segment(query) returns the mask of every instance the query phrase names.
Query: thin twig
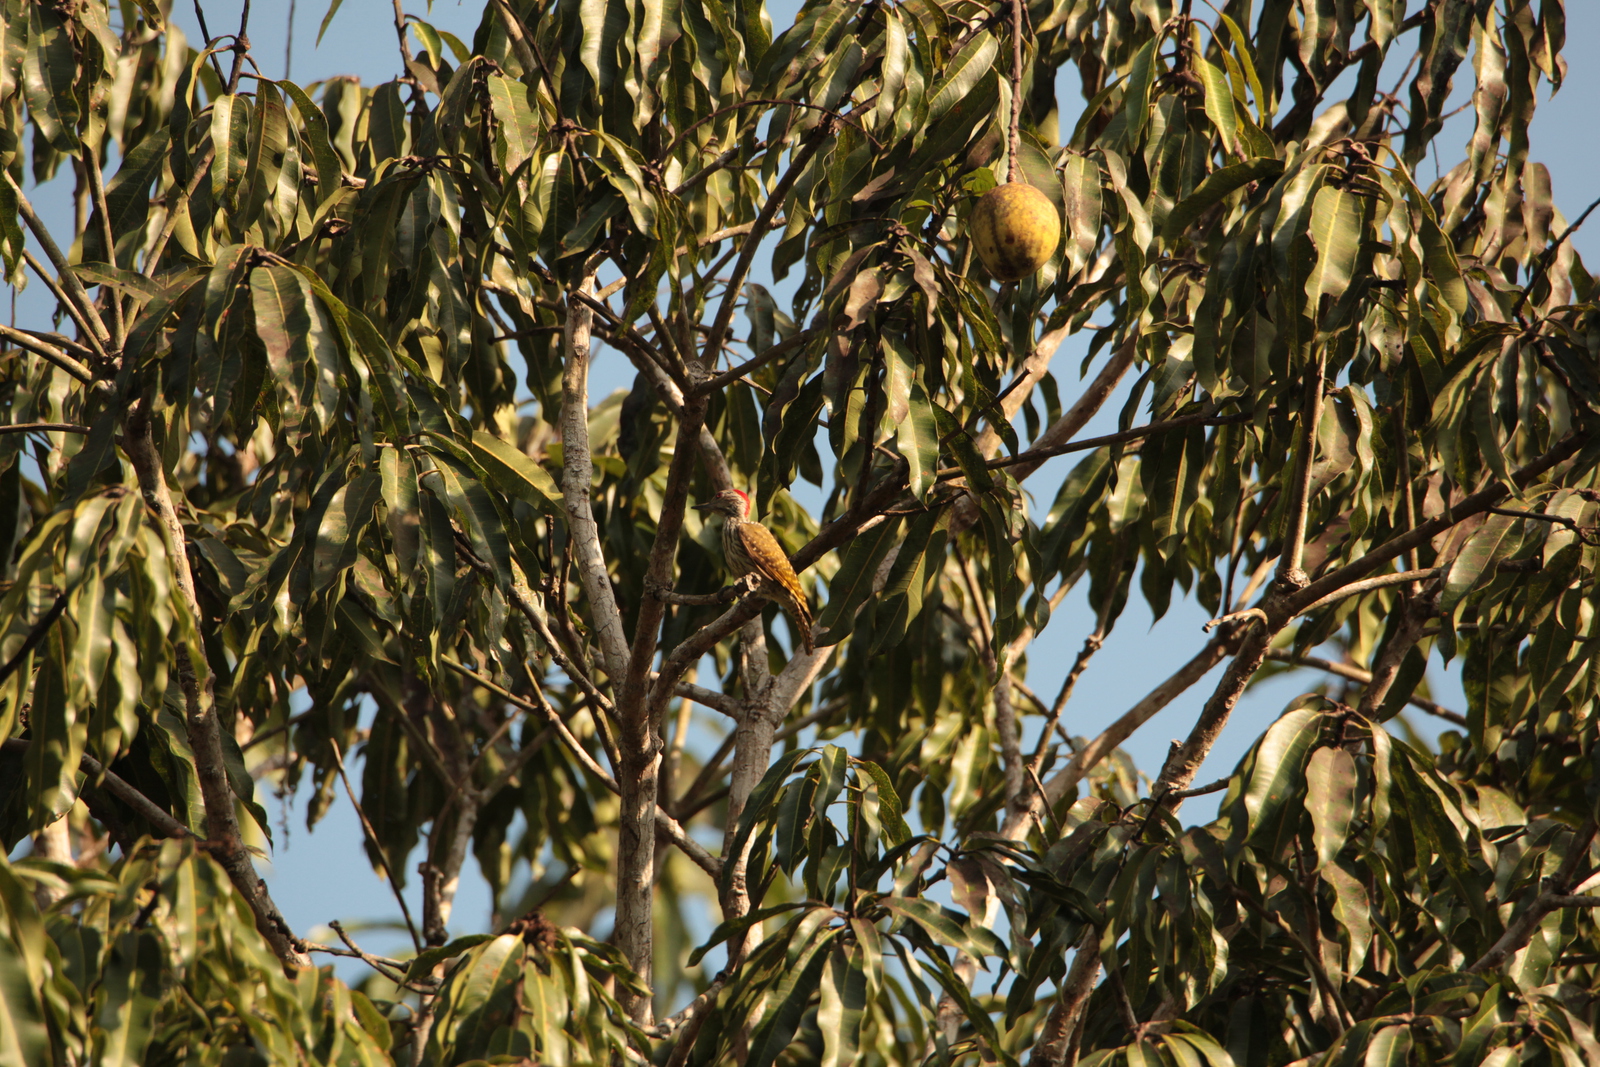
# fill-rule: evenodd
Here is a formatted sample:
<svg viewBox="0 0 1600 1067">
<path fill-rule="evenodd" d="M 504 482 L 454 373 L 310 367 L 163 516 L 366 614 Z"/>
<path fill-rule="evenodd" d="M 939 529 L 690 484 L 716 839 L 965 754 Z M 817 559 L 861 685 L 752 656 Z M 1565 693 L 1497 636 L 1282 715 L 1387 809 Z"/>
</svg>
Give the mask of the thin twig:
<svg viewBox="0 0 1600 1067">
<path fill-rule="evenodd" d="M 789 99 L 749 98 L 718 109 L 698 119 L 676 136 L 662 153 L 660 159 L 663 163 L 668 160 L 681 142 L 699 126 L 724 114 L 748 107 L 762 105 L 795 107 L 814 110 L 854 126 L 876 146 L 882 148 L 882 143 L 874 137 L 850 115 L 822 106 L 802 101 Z"/>
<path fill-rule="evenodd" d="M 314 714 L 317 709 L 311 709 L 294 716 L 278 726 L 255 734 L 248 740 L 241 745 L 241 753 L 297 725 Z"/>
<path fill-rule="evenodd" d="M 548 702 L 535 681 L 534 686 L 535 701 L 529 701 L 474 672 L 463 670 L 474 682 L 513 704 L 543 716 L 584 768 L 612 793 L 620 795 L 620 789 L 615 779 L 602 768 L 580 741 L 572 734 L 560 716 Z M 715 877 L 720 870 L 720 862 L 689 837 L 680 824 L 657 805 L 656 824 L 692 861 Z"/>
<path fill-rule="evenodd" d="M 86 754 L 81 757 L 80 770 L 91 778 L 98 780 L 106 792 L 129 806 L 138 815 L 144 818 L 157 833 L 168 838 L 194 838 L 193 834 L 172 816 L 135 787 L 108 769 L 93 757 Z M 28 739 L 6 739 L 0 746 L 5 752 L 26 753 L 31 743 Z M 196 839 L 198 847 L 209 849 L 211 842 Z"/>
<path fill-rule="evenodd" d="M 45 359 L 85 384 L 91 383 L 95 380 L 92 371 L 80 362 L 59 349 L 40 340 L 25 332 L 6 325 L 0 325 L 0 338 L 10 341 L 19 347 Z"/>
<path fill-rule="evenodd" d="M 500 772 L 486 787 L 476 791 L 484 800 L 491 798 L 509 783 L 554 734 L 553 730 L 547 727 L 515 752 Z M 467 787 L 478 767 L 482 765 L 493 748 L 505 735 L 516 720 L 515 716 L 508 716 L 483 745 L 477 757 L 459 781 L 446 803 L 446 807 Z M 442 662 L 460 675 L 503 694 L 504 690 L 487 681 L 482 675 L 449 657 L 441 657 Z M 522 710 L 538 712 L 536 707 L 518 705 Z"/>
<path fill-rule="evenodd" d="M 537 39 L 531 28 L 524 23 L 520 14 L 505 0 L 493 0 L 501 13 L 519 62 L 525 67 L 536 66 L 547 87 L 555 118 L 555 127 L 559 130 L 567 125 L 560 104 L 560 96 L 538 46 Z"/>
<path fill-rule="evenodd" d="M 40 644 L 63 612 L 67 604 L 68 594 L 62 591 L 57 597 L 52 605 L 33 627 L 17 652 L 0 670 L 0 684 L 10 677 L 33 649 Z"/>
<path fill-rule="evenodd" d="M 206 48 L 209 50 L 214 39 L 209 30 L 200 0 L 194 0 L 193 6 L 199 23 Z M 218 80 L 219 86 L 226 86 L 227 78 L 222 69 L 216 53 L 212 51 L 208 57 Z"/>
<path fill-rule="evenodd" d="M 1372 682 L 1372 673 L 1356 666 L 1307 655 L 1297 655 L 1287 650 L 1269 650 L 1266 659 L 1283 663 L 1290 666 L 1314 668 L 1365 685 Z M 1463 728 L 1467 728 L 1469 724 L 1465 716 L 1424 698 L 1412 695 L 1407 702 L 1418 709 Z"/>
<path fill-rule="evenodd" d="M 83 146 L 85 151 L 84 168 L 90 191 L 101 217 L 101 235 L 107 263 L 114 268 L 117 266 L 114 236 L 99 154 L 91 143 L 86 141 Z M 126 334 L 122 299 L 115 290 L 108 287 L 102 290 L 112 312 L 110 347 L 111 351 L 121 351 Z M 245 6 L 248 14 L 248 0 Z"/>
<path fill-rule="evenodd" d="M 1015 183 L 1024 180 L 1021 176 L 1022 170 L 1019 162 L 1020 150 L 1020 126 L 1022 87 L 1023 45 L 1023 0 L 1011 0 L 1013 59 L 1011 78 L 1012 95 L 1008 145 L 1008 182 Z"/>
<path fill-rule="evenodd" d="M 1293 489 L 1289 501 L 1289 512 L 1285 520 L 1284 548 L 1280 556 L 1277 572 L 1278 581 L 1296 588 L 1304 587 L 1309 581 L 1302 567 L 1314 460 L 1322 408 L 1326 355 L 1320 351 L 1318 356 L 1307 368 L 1306 395 L 1305 404 L 1300 414 L 1302 422 Z"/>
<path fill-rule="evenodd" d="M 1557 239 L 1541 255 L 1537 266 L 1530 275 L 1528 283 L 1523 289 L 1513 307 L 1510 318 L 1518 318 L 1537 282 L 1543 278 L 1555 254 L 1568 239 L 1600 205 L 1600 198 L 1590 203 L 1575 221 L 1567 227 Z"/>
<path fill-rule="evenodd" d="M 232 48 L 234 58 L 227 83 L 226 92 L 230 95 L 237 93 L 238 85 L 249 48 L 247 30 L 252 0 L 243 0 L 239 29 L 234 38 Z"/>
<path fill-rule="evenodd" d="M 339 746 L 336 740 L 330 736 L 327 741 L 333 753 L 337 771 L 388 882 L 399 905 L 415 949 L 419 954 L 423 949 L 423 943 L 387 857 L 386 852 L 350 783 Z"/>
<path fill-rule="evenodd" d="M 1334 1009 L 1339 1026 L 1346 1030 L 1354 1025 L 1354 1019 L 1337 987 L 1333 982 L 1319 953 L 1301 937 L 1291 924 L 1269 911 L 1236 886 L 1232 890 L 1233 898 L 1264 921 L 1278 927 L 1301 952 L 1316 984 Z"/>
<path fill-rule="evenodd" d="M 1477 974 L 1501 965 L 1528 944 L 1545 916 L 1562 905 L 1558 901 L 1565 897 L 1580 867 L 1587 859 L 1597 828 L 1596 820 L 1591 816 L 1575 833 L 1568 852 L 1556 874 L 1546 881 L 1546 888 L 1541 891 L 1527 909 L 1510 922 L 1502 935 L 1489 950 L 1465 971 L 1469 974 Z"/>
<path fill-rule="evenodd" d="M 1248 422 L 1253 418 L 1252 413 L 1242 412 L 1229 415 L 1193 415 L 1155 422 L 1117 433 L 1020 452 L 1016 456 L 998 458 L 987 462 L 987 469 L 998 469 L 1018 465 L 1036 463 L 1053 457 L 1141 439 L 1156 434 L 1198 425 L 1205 426 L 1220 426 Z M 941 480 L 962 476 L 961 467 L 939 469 L 936 476 Z"/>
<path fill-rule="evenodd" d="M 165 249 L 181 219 L 180 212 L 187 212 L 187 206 L 202 182 L 209 178 L 210 167 L 215 155 L 214 145 L 207 149 L 196 163 L 188 184 L 180 193 L 175 203 L 166 202 L 171 195 L 171 189 L 163 200 L 163 205 L 166 212 L 166 219 L 159 237 L 146 256 L 143 273 L 146 278 L 153 278 Z M 318 191 L 320 195 L 323 176 L 318 174 Z"/>
<path fill-rule="evenodd" d="M 1316 580 L 1287 599 L 1284 608 L 1297 612 L 1302 604 L 1310 604 L 1368 574 L 1413 548 L 1427 543 L 1440 533 L 1495 505 L 1511 491 L 1504 481 L 1497 480 L 1485 488 L 1465 498 L 1441 516 L 1423 523 L 1372 548 L 1359 558 Z M 1567 435 L 1546 452 L 1512 474 L 1511 483 L 1519 488 L 1526 486 L 1549 470 L 1573 456 L 1593 439 L 1590 431 L 1580 430 Z"/>
<path fill-rule="evenodd" d="M 1568 517 L 1543 513 L 1497 507 L 1488 507 L 1485 513 L 1550 523 L 1561 526 L 1573 532 L 1582 543 L 1592 546 L 1600 545 L 1600 540 L 1593 537 L 1593 527 L 1583 527 Z"/>
<path fill-rule="evenodd" d="M 68 423 L 40 422 L 26 423 L 0 424 L 0 434 L 39 432 L 63 432 L 79 434 L 87 434 L 91 431 L 89 427 Z"/>
<path fill-rule="evenodd" d="M 109 360 L 107 345 L 109 337 L 102 341 L 94 327 L 98 325 L 103 332 L 104 327 L 92 309 L 92 303 L 84 294 L 82 307 L 65 286 L 65 276 L 58 282 L 30 250 L 23 249 L 23 259 L 52 293 L 60 305 L 73 320 L 98 357 L 103 360 Z M 69 276 L 76 282 L 76 275 Z"/>
<path fill-rule="evenodd" d="M 736 299 L 744 284 L 767 227 L 778 210 L 787 200 L 792 189 L 827 139 L 832 122 L 824 121 L 812 131 L 798 151 L 791 156 L 790 164 L 761 208 L 752 231 L 746 238 L 726 287 L 709 335 L 703 349 L 707 363 L 714 366 L 732 323 Z"/>
<path fill-rule="evenodd" d="M 1325 596 L 1299 610 L 1296 614 L 1306 614 L 1350 597 L 1386 587 L 1424 582 L 1438 577 L 1443 569 L 1436 567 L 1385 574 L 1355 582 Z M 1498 510 L 1490 508 L 1491 513 Z"/>
<path fill-rule="evenodd" d="M 709 379 L 694 387 L 693 391 L 708 393 L 724 387 L 744 377 L 755 370 L 799 348 L 817 336 L 820 331 L 808 328 L 768 348 L 761 353 L 731 369 Z"/>
<path fill-rule="evenodd" d="M 1232 777 L 1226 777 L 1205 785 L 1168 794 L 1169 799 L 1180 800 L 1221 791 L 1228 787 Z"/>
<path fill-rule="evenodd" d="M 285 41 L 285 68 L 284 79 L 289 80 L 292 76 L 292 49 L 296 12 L 297 0 L 289 0 L 287 19 L 287 27 Z"/>
</svg>

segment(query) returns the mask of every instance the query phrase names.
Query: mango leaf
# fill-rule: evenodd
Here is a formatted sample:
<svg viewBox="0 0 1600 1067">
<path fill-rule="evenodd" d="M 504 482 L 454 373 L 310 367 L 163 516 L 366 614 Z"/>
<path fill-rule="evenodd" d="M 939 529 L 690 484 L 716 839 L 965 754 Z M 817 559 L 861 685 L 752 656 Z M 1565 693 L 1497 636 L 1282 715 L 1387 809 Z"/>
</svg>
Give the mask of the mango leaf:
<svg viewBox="0 0 1600 1067">
<path fill-rule="evenodd" d="M 967 954 L 986 970 L 985 957 L 1007 958 L 1005 945 L 997 936 L 968 917 L 964 919 L 957 913 L 943 908 L 931 901 L 922 898 L 889 896 L 881 898 L 877 903 L 892 913 L 914 922 L 936 940 Z"/>
<path fill-rule="evenodd" d="M 471 439 L 473 454 L 496 478 L 503 490 L 517 496 L 541 510 L 551 514 L 560 514 L 562 507 L 562 494 L 553 477 L 539 464 L 515 447 L 498 437 L 483 430 L 475 430 Z"/>
<path fill-rule="evenodd" d="M 1260 840 L 1275 854 L 1275 845 L 1286 838 L 1288 830 L 1282 825 L 1291 811 L 1290 804 L 1304 786 L 1307 757 L 1322 728 L 1323 713 L 1310 708 L 1291 708 L 1270 727 L 1256 747 L 1253 765 L 1245 785 L 1244 802 L 1248 815 L 1246 831 L 1252 841 Z"/>
<path fill-rule="evenodd" d="M 1354 811 L 1357 780 L 1354 758 L 1344 748 L 1322 747 L 1313 753 L 1306 767 L 1306 808 L 1313 822 L 1313 839 L 1319 867 L 1327 867 L 1335 862 L 1346 842 Z"/>
<path fill-rule="evenodd" d="M 1467 595 L 1475 588 L 1486 573 L 1492 574 L 1494 564 L 1507 555 L 1513 546 L 1507 543 L 1507 536 L 1517 519 L 1507 515 L 1490 515 L 1467 541 L 1450 565 L 1440 599 L 1439 611 L 1446 616 L 1452 615 Z"/>
</svg>

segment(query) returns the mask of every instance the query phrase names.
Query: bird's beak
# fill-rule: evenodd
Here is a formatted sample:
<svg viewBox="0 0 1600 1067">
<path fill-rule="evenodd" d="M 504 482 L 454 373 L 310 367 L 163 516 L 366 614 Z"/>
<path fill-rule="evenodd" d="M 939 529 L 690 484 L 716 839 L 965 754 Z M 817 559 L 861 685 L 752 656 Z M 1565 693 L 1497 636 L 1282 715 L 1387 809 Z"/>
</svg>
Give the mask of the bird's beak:
<svg viewBox="0 0 1600 1067">
<path fill-rule="evenodd" d="M 709 503 L 703 503 L 690 506 L 694 510 L 704 512 L 710 511 L 713 506 Z"/>
</svg>

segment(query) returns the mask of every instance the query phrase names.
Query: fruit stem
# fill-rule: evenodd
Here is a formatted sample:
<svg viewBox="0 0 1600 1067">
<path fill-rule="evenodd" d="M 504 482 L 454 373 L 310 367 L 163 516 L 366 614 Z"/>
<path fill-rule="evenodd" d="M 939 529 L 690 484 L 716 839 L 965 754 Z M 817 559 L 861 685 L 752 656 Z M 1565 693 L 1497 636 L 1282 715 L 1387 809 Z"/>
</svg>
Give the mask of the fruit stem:
<svg viewBox="0 0 1600 1067">
<path fill-rule="evenodd" d="M 1020 148 L 1020 122 L 1022 98 L 1023 32 L 1023 0 L 1012 0 L 1012 23 L 1013 51 L 1011 115 L 1008 144 L 1008 183 L 1024 180 L 1019 162 Z"/>
</svg>

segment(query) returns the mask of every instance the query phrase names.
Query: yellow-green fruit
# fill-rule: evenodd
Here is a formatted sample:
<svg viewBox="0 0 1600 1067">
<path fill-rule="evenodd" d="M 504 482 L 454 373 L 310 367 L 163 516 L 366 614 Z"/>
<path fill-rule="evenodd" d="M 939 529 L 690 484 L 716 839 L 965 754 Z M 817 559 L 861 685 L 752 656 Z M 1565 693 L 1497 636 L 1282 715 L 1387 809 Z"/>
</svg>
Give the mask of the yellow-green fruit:
<svg viewBox="0 0 1600 1067">
<path fill-rule="evenodd" d="M 1033 274 L 1049 260 L 1060 240 L 1061 222 L 1055 206 L 1044 193 L 1028 183 L 1011 182 L 992 189 L 980 198 L 971 215 L 969 230 L 976 252 L 990 274 L 1002 282 L 1014 282 Z"/>
</svg>

